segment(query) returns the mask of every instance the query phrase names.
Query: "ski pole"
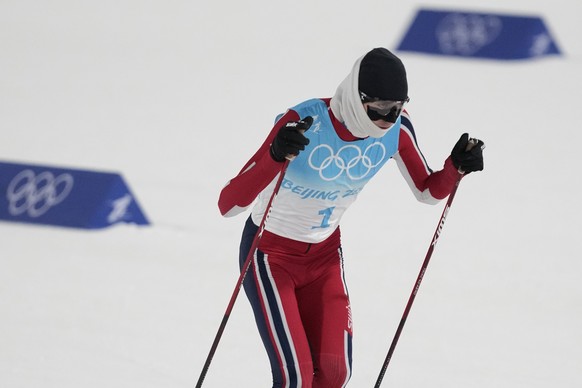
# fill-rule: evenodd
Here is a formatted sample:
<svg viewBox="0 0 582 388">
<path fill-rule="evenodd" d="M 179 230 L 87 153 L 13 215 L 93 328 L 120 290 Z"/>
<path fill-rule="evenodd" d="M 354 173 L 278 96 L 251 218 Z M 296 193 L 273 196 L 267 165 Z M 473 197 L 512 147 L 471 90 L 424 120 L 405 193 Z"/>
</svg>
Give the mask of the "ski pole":
<svg viewBox="0 0 582 388">
<path fill-rule="evenodd" d="M 460 175 L 455 184 L 450 194 L 434 234 L 418 276 L 399 324 L 380 372 L 376 382 L 374 388 L 379 388 L 391 359 L 409 313 L 427 268 L 435 246 L 439 238 L 457 190 L 463 175 Z"/>
<path fill-rule="evenodd" d="M 265 228 L 266 220 L 271 209 L 272 203 L 274 199 L 277 195 L 281 185 L 290 160 L 286 159 L 282 167 L 277 181 L 266 208 L 257 232 L 254 238 L 250 249 L 242 268 L 237 282 L 223 317 L 200 375 L 195 388 L 201 388 L 217 348 L 239 293 L 251 264 L 254 254 Z"/>
</svg>

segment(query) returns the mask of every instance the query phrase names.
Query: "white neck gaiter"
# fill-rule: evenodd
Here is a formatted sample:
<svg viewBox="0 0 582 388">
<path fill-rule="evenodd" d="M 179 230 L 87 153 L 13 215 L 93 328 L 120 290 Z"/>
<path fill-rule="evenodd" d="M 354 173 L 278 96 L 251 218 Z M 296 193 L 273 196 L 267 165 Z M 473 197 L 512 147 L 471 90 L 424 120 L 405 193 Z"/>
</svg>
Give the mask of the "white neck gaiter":
<svg viewBox="0 0 582 388">
<path fill-rule="evenodd" d="M 370 119 L 367 114 L 360 98 L 358 83 L 360 64 L 363 58 L 363 56 L 355 62 L 351 72 L 338 87 L 335 94 L 332 98 L 330 104 L 333 113 L 346 127 L 353 135 L 359 138 L 373 137 L 378 138 L 383 137 L 390 129 L 382 129 L 375 125 Z"/>
</svg>

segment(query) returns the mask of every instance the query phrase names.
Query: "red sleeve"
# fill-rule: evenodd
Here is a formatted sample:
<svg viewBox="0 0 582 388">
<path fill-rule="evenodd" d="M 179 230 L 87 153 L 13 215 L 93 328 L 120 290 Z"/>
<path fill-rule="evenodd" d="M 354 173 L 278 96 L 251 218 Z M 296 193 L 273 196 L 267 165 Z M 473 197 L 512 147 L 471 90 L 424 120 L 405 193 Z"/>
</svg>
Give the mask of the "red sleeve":
<svg viewBox="0 0 582 388">
<path fill-rule="evenodd" d="M 264 142 L 258 150 L 244 166 L 238 174 L 228 182 L 221 192 L 219 197 L 218 204 L 219 209 L 222 215 L 228 217 L 238 214 L 250 206 L 258 195 L 277 175 L 281 171 L 282 163 L 274 161 L 270 154 L 270 145 L 282 123 L 299 120 L 299 116 L 295 111 L 289 110 L 277 121 Z"/>
<path fill-rule="evenodd" d="M 403 113 L 399 141 L 398 154 L 395 158 L 402 174 L 405 178 L 419 201 L 430 203 L 435 203 L 448 196 L 451 192 L 460 174 L 454 166 L 449 156 L 445 161 L 443 169 L 433 172 L 428 165 L 418 146 L 412 124 L 407 113 Z"/>
</svg>

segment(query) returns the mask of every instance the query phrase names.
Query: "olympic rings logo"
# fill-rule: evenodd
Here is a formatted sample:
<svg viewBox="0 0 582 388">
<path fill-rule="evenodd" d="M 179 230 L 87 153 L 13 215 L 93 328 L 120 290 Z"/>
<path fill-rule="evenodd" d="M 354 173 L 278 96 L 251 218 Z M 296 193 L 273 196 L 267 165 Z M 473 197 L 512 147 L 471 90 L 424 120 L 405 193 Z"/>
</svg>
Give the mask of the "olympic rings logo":
<svg viewBox="0 0 582 388">
<path fill-rule="evenodd" d="M 36 175 L 32 170 L 28 169 L 22 171 L 13 178 L 8 187 L 6 195 L 9 202 L 9 213 L 14 216 L 20 215 L 26 213 L 33 218 L 39 217 L 48 211 L 52 207 L 62 202 L 70 193 L 74 184 L 74 180 L 71 174 L 64 173 L 56 177 L 50 172 L 46 171 Z"/>
<path fill-rule="evenodd" d="M 314 148 L 308 159 L 309 166 L 319 173 L 320 178 L 326 181 L 333 181 L 340 177 L 344 172 L 351 180 L 360 180 L 365 178 L 373 169 L 381 164 L 386 154 L 386 149 L 382 143 L 378 142 L 371 144 L 363 151 L 355 145 L 347 145 L 342 147 L 335 154 L 332 147 L 326 144 L 322 144 Z M 380 147 L 379 151 L 382 155 L 374 155 L 372 149 L 376 147 Z M 362 174 L 362 166 L 365 170 Z"/>
<path fill-rule="evenodd" d="M 436 29 L 436 36 L 442 52 L 450 54 L 458 54 L 466 56 L 472 55 L 483 47 L 497 39 L 503 27 L 501 19 L 492 15 L 471 15 L 456 13 L 452 13 L 445 17 L 438 25 Z"/>
</svg>

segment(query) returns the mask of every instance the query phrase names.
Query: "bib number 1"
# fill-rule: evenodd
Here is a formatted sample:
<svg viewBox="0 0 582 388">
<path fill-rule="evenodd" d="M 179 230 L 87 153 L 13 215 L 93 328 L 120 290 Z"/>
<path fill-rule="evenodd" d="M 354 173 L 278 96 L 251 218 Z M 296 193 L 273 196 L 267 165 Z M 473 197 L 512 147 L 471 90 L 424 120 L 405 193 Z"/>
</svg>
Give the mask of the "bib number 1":
<svg viewBox="0 0 582 388">
<path fill-rule="evenodd" d="M 330 207 L 319 211 L 318 214 L 323 216 L 322 223 L 318 226 L 312 226 L 312 229 L 322 228 L 326 228 L 330 227 L 329 220 L 334 209 L 335 209 L 335 205 L 334 207 Z"/>
</svg>

